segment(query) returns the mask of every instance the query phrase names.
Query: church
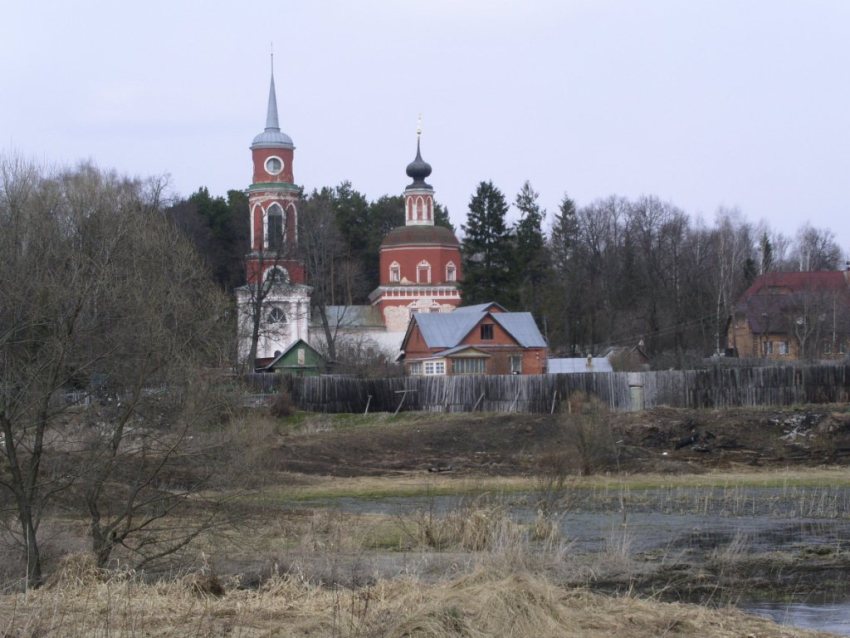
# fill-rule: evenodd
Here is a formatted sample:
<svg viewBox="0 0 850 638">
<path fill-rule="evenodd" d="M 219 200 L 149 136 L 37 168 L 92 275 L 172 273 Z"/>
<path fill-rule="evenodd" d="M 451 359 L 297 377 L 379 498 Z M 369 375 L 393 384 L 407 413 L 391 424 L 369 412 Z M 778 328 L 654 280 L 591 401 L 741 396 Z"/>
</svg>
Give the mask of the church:
<svg viewBox="0 0 850 638">
<path fill-rule="evenodd" d="M 307 285 L 304 264 L 298 259 L 297 244 L 299 189 L 295 184 L 293 167 L 295 147 L 291 137 L 280 130 L 274 79 L 272 70 L 264 131 L 255 136 L 250 147 L 254 176 L 248 190 L 251 238 L 250 251 L 246 256 L 246 284 L 236 290 L 239 361 L 252 363 L 255 369 L 267 368 L 299 341 L 310 344 L 320 351 L 324 350 L 322 330 L 311 330 L 311 288 Z M 412 181 L 404 190 L 405 224 L 390 231 L 380 246 L 380 275 L 378 287 L 369 295 L 370 306 L 331 306 L 327 308 L 337 339 L 380 350 L 393 358 L 398 354 L 411 317 L 414 313 L 448 313 L 460 305 L 462 271 L 460 245 L 452 230 L 434 224 L 434 188 L 425 181 L 433 169 L 421 156 L 419 129 L 415 159 L 407 166 L 406 172 Z"/>
</svg>

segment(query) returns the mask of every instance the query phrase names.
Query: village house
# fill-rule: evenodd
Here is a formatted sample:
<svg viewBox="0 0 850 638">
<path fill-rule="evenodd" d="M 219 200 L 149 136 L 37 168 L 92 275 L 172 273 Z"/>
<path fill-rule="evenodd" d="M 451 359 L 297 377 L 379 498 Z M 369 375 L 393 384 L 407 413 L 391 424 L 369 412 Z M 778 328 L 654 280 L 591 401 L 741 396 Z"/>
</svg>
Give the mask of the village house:
<svg viewBox="0 0 850 638">
<path fill-rule="evenodd" d="M 735 306 L 727 325 L 727 348 L 733 356 L 783 360 L 844 358 L 850 345 L 850 268 L 843 271 L 797 272 L 771 272 L 757 277 Z"/>
<path fill-rule="evenodd" d="M 414 313 L 402 342 L 402 356 L 406 373 L 410 375 L 509 374 L 543 374 L 546 370 L 548 347 L 531 314 L 527 312 L 508 312 L 496 302 L 457 308 L 451 313 Z"/>
</svg>

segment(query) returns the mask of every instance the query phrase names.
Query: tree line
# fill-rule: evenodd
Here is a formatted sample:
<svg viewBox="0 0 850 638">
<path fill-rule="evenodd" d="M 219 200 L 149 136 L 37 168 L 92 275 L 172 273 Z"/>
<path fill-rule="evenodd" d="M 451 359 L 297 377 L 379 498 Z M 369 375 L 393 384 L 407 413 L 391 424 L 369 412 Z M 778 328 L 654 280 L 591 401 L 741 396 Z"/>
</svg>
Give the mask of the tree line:
<svg viewBox="0 0 850 638">
<path fill-rule="evenodd" d="M 531 311 L 548 339 L 553 353 L 565 356 L 598 355 L 613 346 L 634 346 L 641 342 L 657 367 L 679 367 L 724 350 L 726 323 L 735 302 L 758 274 L 774 271 L 840 269 L 845 257 L 832 232 L 804 224 L 793 238 L 749 220 L 736 208 L 719 208 L 711 222 L 692 217 L 676 205 L 653 195 L 632 199 L 612 195 L 580 207 L 566 194 L 552 215 L 541 207 L 538 194 L 527 181 L 511 203 L 519 214 L 516 223 L 507 222 L 511 205 L 502 191 L 490 181 L 482 181 L 471 196 L 463 229 L 462 248 L 464 266 L 463 297 L 466 304 L 495 300 L 510 309 Z M 304 194 L 299 210 L 300 236 L 310 284 L 314 287 L 314 313 L 321 315 L 323 306 L 365 304 L 378 282 L 378 247 L 389 230 L 404 223 L 403 197 L 386 195 L 371 202 L 346 181 L 336 187 L 325 187 Z M 203 188 L 172 208 L 172 214 L 210 264 L 217 282 L 227 290 L 243 281 L 242 258 L 247 249 L 248 225 L 247 197 L 240 191 L 229 191 L 226 198 L 215 198 Z M 437 205 L 437 223 L 453 229 L 445 208 Z"/>
</svg>

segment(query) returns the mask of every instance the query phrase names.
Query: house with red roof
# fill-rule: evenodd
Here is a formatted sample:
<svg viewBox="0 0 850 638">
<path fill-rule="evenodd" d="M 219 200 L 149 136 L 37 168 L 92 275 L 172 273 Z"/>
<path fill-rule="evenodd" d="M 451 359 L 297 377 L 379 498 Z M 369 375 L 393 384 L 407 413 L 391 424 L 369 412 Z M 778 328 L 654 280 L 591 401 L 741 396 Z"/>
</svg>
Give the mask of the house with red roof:
<svg viewBox="0 0 850 638">
<path fill-rule="evenodd" d="M 843 271 L 796 272 L 771 272 L 759 276 L 743 294 L 735 306 L 727 324 L 727 346 L 736 356 L 787 360 L 844 358 L 850 350 L 850 269 Z"/>
</svg>

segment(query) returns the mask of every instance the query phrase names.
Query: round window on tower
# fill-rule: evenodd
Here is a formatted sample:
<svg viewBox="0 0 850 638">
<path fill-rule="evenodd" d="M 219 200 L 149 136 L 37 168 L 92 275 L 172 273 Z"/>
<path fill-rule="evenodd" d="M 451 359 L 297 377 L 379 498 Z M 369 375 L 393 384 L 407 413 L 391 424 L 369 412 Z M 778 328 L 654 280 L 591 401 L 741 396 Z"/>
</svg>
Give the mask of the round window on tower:
<svg viewBox="0 0 850 638">
<path fill-rule="evenodd" d="M 266 172 L 272 175 L 276 175 L 280 173 L 283 169 L 283 162 L 280 157 L 273 156 L 268 158 L 265 162 L 265 168 Z"/>
</svg>

